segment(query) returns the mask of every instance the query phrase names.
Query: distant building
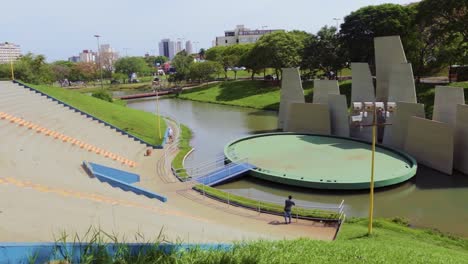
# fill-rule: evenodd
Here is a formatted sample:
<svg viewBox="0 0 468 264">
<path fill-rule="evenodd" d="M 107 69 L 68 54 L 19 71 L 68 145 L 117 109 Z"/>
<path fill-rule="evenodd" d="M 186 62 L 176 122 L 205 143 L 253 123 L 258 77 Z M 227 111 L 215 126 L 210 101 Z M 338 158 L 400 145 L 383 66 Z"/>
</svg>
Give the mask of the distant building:
<svg viewBox="0 0 468 264">
<path fill-rule="evenodd" d="M 72 56 L 68 58 L 69 63 L 70 62 L 72 62 L 76 63 L 80 61 L 80 57 L 78 56 Z"/>
<path fill-rule="evenodd" d="M 84 62 L 88 63 L 91 62 L 95 62 L 96 60 L 96 53 L 91 50 L 84 50 L 80 53 L 79 54 L 79 62 Z"/>
<path fill-rule="evenodd" d="M 186 40 L 185 46 L 185 50 L 187 53 L 188 54 L 192 54 L 193 52 L 192 42 L 189 39 L 187 42 Z"/>
<path fill-rule="evenodd" d="M 159 44 L 159 54 L 160 56 L 164 56 L 170 59 L 171 59 L 175 56 L 176 52 L 176 50 L 175 43 L 169 39 L 162 39 L 160 43 Z"/>
<path fill-rule="evenodd" d="M 18 59 L 21 55 L 21 50 L 19 45 L 13 43 L 5 42 L 4 43 L 0 43 L 0 64 L 9 63 Z"/>
<path fill-rule="evenodd" d="M 258 30 L 260 29 L 252 30 L 244 27 L 244 25 L 237 25 L 234 30 L 227 30 L 223 36 L 216 37 L 215 42 L 214 40 L 215 46 L 228 46 L 237 44 L 250 43 L 254 43 L 262 36 L 274 32 L 281 31 L 285 31 L 280 29 L 271 29 L 265 30 L 267 29 Z"/>
<path fill-rule="evenodd" d="M 182 51 L 183 50 L 182 47 L 182 43 L 181 41 L 177 41 L 176 43 L 176 47 L 175 54 L 176 54 Z"/>
<path fill-rule="evenodd" d="M 113 71 L 114 70 L 113 66 L 116 61 L 118 60 L 119 56 L 118 52 L 114 51 L 109 44 L 101 44 L 100 47 L 98 55 L 99 62 L 100 62 L 102 67 L 107 70 L 109 71 Z"/>
</svg>

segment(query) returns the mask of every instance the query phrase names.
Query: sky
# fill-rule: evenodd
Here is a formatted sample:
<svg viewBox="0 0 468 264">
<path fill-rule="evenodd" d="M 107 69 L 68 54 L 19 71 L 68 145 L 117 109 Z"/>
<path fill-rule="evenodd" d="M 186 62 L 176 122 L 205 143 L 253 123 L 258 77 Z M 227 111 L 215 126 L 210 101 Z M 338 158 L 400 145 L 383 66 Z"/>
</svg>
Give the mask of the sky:
<svg viewBox="0 0 468 264">
<path fill-rule="evenodd" d="M 29 52 L 46 55 L 48 61 L 65 60 L 85 49 L 97 50 L 97 41 L 94 34 L 101 35 L 100 44 L 109 44 L 122 55 L 141 56 L 146 53 L 155 54 L 159 53 L 158 42 L 164 38 L 191 40 L 198 43 L 193 45 L 195 49 L 210 48 L 215 37 L 224 35 L 225 30 L 234 29 L 236 25 L 242 24 L 251 29 L 282 29 L 291 30 L 296 29 L 315 33 L 324 25 L 336 25 L 334 18 L 339 18 L 341 23 L 346 15 L 364 6 L 386 3 L 408 4 L 417 0 L 320 0 L 290 0 L 286 1 L 272 0 L 237 0 L 233 1 L 213 0 L 101 0 L 1 0 L 0 42 L 12 42 L 20 45 L 23 53 Z"/>
</svg>

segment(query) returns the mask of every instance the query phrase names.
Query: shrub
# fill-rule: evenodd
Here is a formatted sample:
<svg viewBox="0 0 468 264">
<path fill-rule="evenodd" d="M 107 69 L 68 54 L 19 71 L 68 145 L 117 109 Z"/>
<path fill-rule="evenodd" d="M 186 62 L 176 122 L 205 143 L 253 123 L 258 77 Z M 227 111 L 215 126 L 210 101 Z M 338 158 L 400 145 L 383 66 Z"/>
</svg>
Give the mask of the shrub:
<svg viewBox="0 0 468 264">
<path fill-rule="evenodd" d="M 105 101 L 112 102 L 114 102 L 113 101 L 112 97 L 110 93 L 104 90 L 98 90 L 100 91 L 93 92 L 92 95 L 94 97 Z"/>
</svg>

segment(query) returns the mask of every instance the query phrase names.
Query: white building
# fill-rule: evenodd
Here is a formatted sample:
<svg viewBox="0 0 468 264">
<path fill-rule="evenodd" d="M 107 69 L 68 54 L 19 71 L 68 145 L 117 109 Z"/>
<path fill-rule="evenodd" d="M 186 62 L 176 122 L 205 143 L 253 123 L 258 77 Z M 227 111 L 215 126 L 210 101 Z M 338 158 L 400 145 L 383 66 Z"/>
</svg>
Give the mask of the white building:
<svg viewBox="0 0 468 264">
<path fill-rule="evenodd" d="M 160 43 L 159 44 L 159 55 L 162 56 L 169 57 L 167 58 L 171 59 L 175 56 L 176 52 L 176 46 L 174 42 L 169 39 L 162 39 Z"/>
<path fill-rule="evenodd" d="M 95 62 L 96 60 L 96 53 L 91 50 L 84 50 L 80 53 L 79 54 L 79 60 L 80 62 L 84 62 L 88 63 L 91 62 Z"/>
<path fill-rule="evenodd" d="M 175 54 L 176 54 L 182 51 L 183 50 L 182 47 L 182 43 L 179 39 L 176 43 L 176 45 Z"/>
<path fill-rule="evenodd" d="M 113 64 L 118 60 L 119 56 L 118 52 L 114 51 L 109 44 L 102 44 L 99 49 L 98 58 L 100 58 L 100 62 L 102 66 L 108 70 L 113 70 Z"/>
<path fill-rule="evenodd" d="M 193 53 L 193 49 L 192 44 L 190 40 L 188 40 L 187 42 L 186 40 L 185 47 L 185 51 L 188 53 L 186 54 L 191 54 Z"/>
<path fill-rule="evenodd" d="M 244 27 L 244 25 L 237 25 L 234 30 L 227 30 L 223 36 L 216 37 L 215 42 L 214 40 L 215 46 L 228 46 L 237 44 L 254 43 L 263 35 L 278 31 L 284 31 L 280 29 L 266 29 L 258 30 L 260 29 L 252 30 Z"/>
<path fill-rule="evenodd" d="M 0 43 L 0 64 L 9 63 L 18 59 L 21 55 L 21 50 L 19 45 L 13 43 L 5 42 L 4 43 Z"/>
</svg>

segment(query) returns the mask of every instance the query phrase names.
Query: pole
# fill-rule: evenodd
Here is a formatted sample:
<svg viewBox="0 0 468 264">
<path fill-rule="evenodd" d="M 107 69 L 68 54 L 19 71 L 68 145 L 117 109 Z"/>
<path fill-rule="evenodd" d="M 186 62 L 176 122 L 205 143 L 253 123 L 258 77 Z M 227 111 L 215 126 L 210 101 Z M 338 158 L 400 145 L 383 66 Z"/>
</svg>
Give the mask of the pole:
<svg viewBox="0 0 468 264">
<path fill-rule="evenodd" d="M 374 183 L 375 161 L 375 154 L 376 136 L 377 116 L 376 105 L 374 104 L 373 116 L 372 129 L 372 148 L 371 167 L 371 171 L 370 192 L 370 198 L 369 215 L 368 234 L 370 235 L 372 234 L 373 220 L 374 197 Z"/>
<path fill-rule="evenodd" d="M 13 58 L 14 57 L 10 56 L 10 61 L 11 75 L 11 79 L 14 80 L 15 80 L 14 71 L 13 62 Z"/>
<path fill-rule="evenodd" d="M 162 138 L 161 133 L 160 119 L 159 106 L 159 100 L 158 91 L 156 88 L 156 99 L 157 115 L 158 123 L 159 139 L 161 139 Z"/>
<path fill-rule="evenodd" d="M 97 39 L 97 46 L 98 62 L 98 66 L 100 70 L 100 77 L 101 89 L 103 89 L 103 78 L 101 62 L 101 57 L 100 59 L 101 54 L 100 49 L 100 45 L 99 41 L 100 35 L 94 35 Z"/>
</svg>

